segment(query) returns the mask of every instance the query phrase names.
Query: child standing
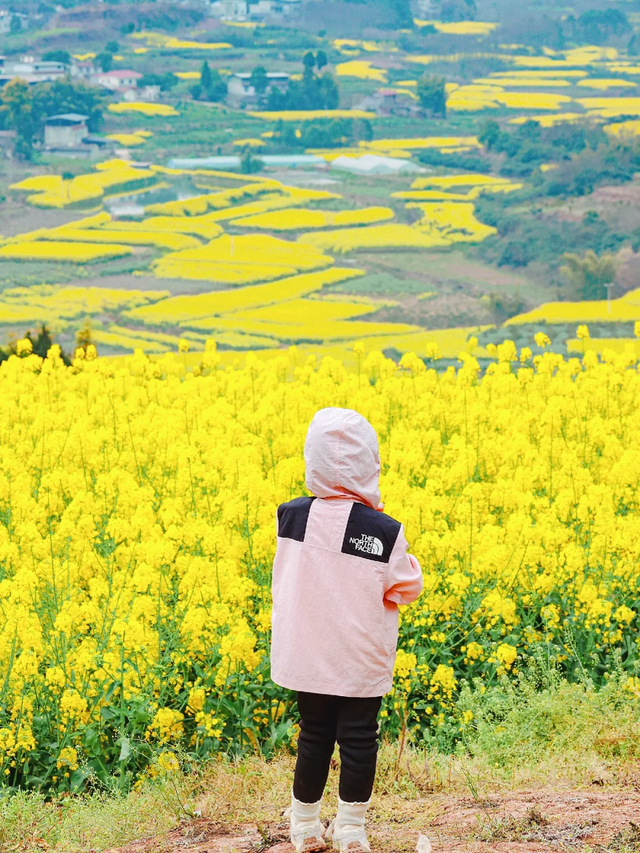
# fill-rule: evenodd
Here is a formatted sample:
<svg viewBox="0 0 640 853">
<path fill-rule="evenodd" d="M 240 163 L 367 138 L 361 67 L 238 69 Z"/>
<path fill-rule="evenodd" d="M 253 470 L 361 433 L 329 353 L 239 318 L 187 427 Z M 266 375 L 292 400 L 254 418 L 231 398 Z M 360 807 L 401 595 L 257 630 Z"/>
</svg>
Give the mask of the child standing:
<svg viewBox="0 0 640 853">
<path fill-rule="evenodd" d="M 273 569 L 272 680 L 279 685 L 296 691 L 301 721 L 291 807 L 291 840 L 298 853 L 326 850 L 324 828 L 318 816 L 336 739 L 340 749 L 341 767 L 337 816 L 325 834 L 342 852 L 371 853 L 364 826 L 375 777 L 378 742 L 378 715 L 383 695 L 391 690 L 398 632 L 398 605 L 412 603 L 422 592 L 422 576 L 418 561 L 408 553 L 402 525 L 381 511 L 379 485 L 380 463 L 377 435 L 369 423 L 354 410 L 329 408 L 318 411 L 309 426 L 305 447 L 306 484 L 313 497 L 300 497 L 278 507 L 278 545 Z"/>
</svg>

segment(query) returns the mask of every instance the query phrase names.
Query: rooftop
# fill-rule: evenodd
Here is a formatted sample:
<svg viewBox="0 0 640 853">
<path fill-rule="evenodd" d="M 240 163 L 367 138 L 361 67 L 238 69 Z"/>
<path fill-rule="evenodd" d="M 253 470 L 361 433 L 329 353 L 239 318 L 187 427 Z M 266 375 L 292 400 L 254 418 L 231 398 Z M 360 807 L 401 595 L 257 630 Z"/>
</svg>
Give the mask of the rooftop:
<svg viewBox="0 0 640 853">
<path fill-rule="evenodd" d="M 66 114 L 61 114 L 44 119 L 45 124 L 54 122 L 62 124 L 79 124 L 88 121 L 88 116 L 80 114 L 70 113 Z"/>
<path fill-rule="evenodd" d="M 267 72 L 266 77 L 269 79 L 277 79 L 288 80 L 290 76 L 288 72 Z M 250 72 L 237 72 L 232 75 L 243 80 L 249 80 L 252 75 Z"/>
<path fill-rule="evenodd" d="M 118 79 L 131 78 L 141 78 L 143 75 L 139 72 L 133 70 L 121 69 L 105 72 L 100 72 L 99 76 L 103 76 L 114 77 Z"/>
</svg>

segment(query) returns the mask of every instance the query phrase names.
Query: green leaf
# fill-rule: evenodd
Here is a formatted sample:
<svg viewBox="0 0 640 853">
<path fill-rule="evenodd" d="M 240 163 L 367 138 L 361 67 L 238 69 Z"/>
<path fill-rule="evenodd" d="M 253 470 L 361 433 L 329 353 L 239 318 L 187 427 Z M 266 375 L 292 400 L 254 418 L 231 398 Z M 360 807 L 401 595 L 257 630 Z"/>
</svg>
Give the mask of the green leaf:
<svg viewBox="0 0 640 853">
<path fill-rule="evenodd" d="M 121 747 L 119 759 L 120 762 L 125 762 L 129 757 L 131 753 L 131 747 L 129 739 L 125 737 L 120 737 L 120 743 Z"/>
</svg>

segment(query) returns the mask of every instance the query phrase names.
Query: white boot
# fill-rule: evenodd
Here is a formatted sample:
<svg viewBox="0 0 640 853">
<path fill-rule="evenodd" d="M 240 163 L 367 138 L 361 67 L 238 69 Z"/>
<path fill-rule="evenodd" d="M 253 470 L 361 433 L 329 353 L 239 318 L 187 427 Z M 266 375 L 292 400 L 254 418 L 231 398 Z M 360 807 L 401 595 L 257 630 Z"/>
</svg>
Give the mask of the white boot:
<svg viewBox="0 0 640 853">
<path fill-rule="evenodd" d="M 292 800 L 290 820 L 290 837 L 297 853 L 314 853 L 326 850 L 327 846 L 324 840 L 324 827 L 319 818 L 321 801 L 311 804 L 301 803 L 292 794 Z"/>
<path fill-rule="evenodd" d="M 370 801 L 363 803 L 347 803 L 339 799 L 338 812 L 336 819 L 332 822 L 327 831 L 326 838 L 332 840 L 334 848 L 344 853 L 371 853 L 365 829 L 365 822 L 366 814 Z"/>
</svg>

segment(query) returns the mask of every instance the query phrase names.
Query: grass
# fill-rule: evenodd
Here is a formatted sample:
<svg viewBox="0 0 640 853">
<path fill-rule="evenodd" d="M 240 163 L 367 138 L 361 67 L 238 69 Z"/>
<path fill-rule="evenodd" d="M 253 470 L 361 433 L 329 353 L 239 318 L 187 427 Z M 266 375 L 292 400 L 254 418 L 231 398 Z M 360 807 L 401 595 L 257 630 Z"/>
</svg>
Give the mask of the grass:
<svg viewBox="0 0 640 853">
<path fill-rule="evenodd" d="M 636 851 L 640 850 L 640 826 L 630 821 L 629 827 L 626 827 L 614 836 L 608 848 L 614 851 Z"/>
<path fill-rule="evenodd" d="M 385 272 L 370 273 L 360 279 L 345 282 L 332 288 L 333 292 L 379 295 L 420 294 L 428 290 L 423 280 L 398 278 Z"/>
<path fill-rule="evenodd" d="M 435 746 L 409 746 L 400 752 L 398 743 L 382 743 L 371 818 L 372 829 L 382 850 L 405 850 L 405 843 L 399 838 L 387 847 L 388 826 L 413 834 L 430 826 L 442 809 L 443 797 L 471 797 L 478 811 L 478 824 L 472 836 L 485 842 L 516 841 L 575 844 L 590 830 L 585 821 L 560 826 L 546 817 L 543 810 L 531 809 L 523 816 L 496 815 L 490 798 L 529 788 L 551 787 L 558 791 L 594 784 L 623 785 L 640 756 L 640 702 L 615 675 L 603 690 L 559 681 L 535 690 L 534 672 L 530 669 L 517 690 L 506 683 L 484 694 L 471 688 L 463 690 L 458 705 L 475 713 L 472 725 L 450 755 Z M 107 790 L 48 802 L 39 793 L 0 792 L 0 851 L 43 848 L 56 853 L 90 853 L 121 846 L 141 837 L 161 835 L 190 820 L 202 818 L 219 827 L 232 828 L 246 823 L 271 828 L 283 821 L 282 813 L 289 800 L 295 756 L 283 753 L 270 762 L 256 755 L 237 760 L 221 755 L 204 764 L 145 779 L 130 793 Z M 615 836 L 607 850 L 624 851 L 639 850 L 640 830 L 631 824 Z M 334 761 L 323 806 L 323 818 L 328 820 L 337 797 L 338 767 Z"/>
<path fill-rule="evenodd" d="M 490 818 L 481 822 L 480 836 L 482 840 L 490 842 L 533 842 L 572 845 L 591 834 L 593 826 L 598 822 L 592 819 L 583 821 L 567 827 L 559 828 L 553 826 L 548 818 L 543 814 L 537 806 L 532 806 L 523 817 Z"/>
</svg>

